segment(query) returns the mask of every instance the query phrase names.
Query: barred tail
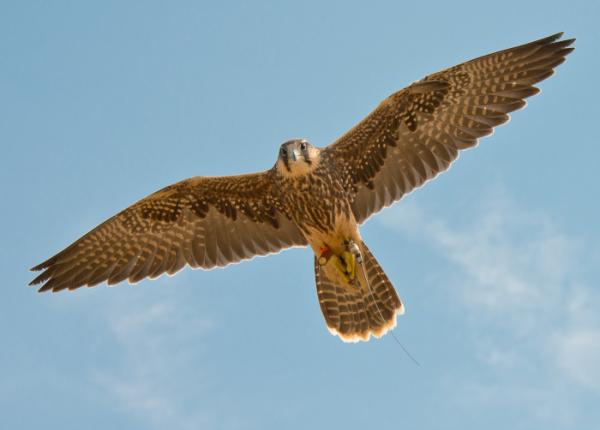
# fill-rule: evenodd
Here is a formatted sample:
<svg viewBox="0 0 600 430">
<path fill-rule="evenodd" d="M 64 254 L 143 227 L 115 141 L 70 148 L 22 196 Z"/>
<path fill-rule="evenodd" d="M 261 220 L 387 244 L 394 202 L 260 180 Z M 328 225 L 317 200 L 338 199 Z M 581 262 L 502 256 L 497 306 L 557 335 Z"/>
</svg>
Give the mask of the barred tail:
<svg viewBox="0 0 600 430">
<path fill-rule="evenodd" d="M 323 268 L 318 263 L 315 256 L 315 269 L 317 290 L 320 306 L 329 330 L 332 334 L 337 335 L 346 342 L 368 341 L 371 335 L 379 338 L 396 326 L 396 316 L 404 313 L 404 307 L 393 286 L 365 244 L 361 242 L 360 247 L 362 256 L 364 271 L 357 262 L 356 274 L 360 285 L 354 288 L 338 284 L 328 278 Z M 369 281 L 365 280 L 365 273 Z"/>
</svg>

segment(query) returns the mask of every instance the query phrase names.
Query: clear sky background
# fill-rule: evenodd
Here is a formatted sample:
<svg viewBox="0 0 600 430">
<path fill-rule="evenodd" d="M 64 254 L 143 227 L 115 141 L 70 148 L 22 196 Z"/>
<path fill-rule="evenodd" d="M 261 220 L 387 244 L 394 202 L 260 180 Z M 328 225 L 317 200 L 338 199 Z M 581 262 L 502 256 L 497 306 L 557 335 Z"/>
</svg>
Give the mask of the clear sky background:
<svg viewBox="0 0 600 430">
<path fill-rule="evenodd" d="M 600 423 L 600 247 L 598 71 L 600 67 L 600 7 L 594 1 L 528 2 L 233 2 L 3 1 L 0 10 L 1 273 L 3 294 L 0 303 L 0 429 L 104 429 L 342 429 L 397 428 L 428 429 L 593 429 Z M 349 346 L 327 332 L 316 298 L 311 251 L 300 248 L 212 272 L 184 270 L 174 277 L 59 294 L 39 294 L 27 286 L 33 275 L 28 270 L 124 207 L 166 185 L 194 175 L 227 175 L 271 168 L 281 142 L 303 136 L 318 146 L 326 146 L 372 110 L 387 95 L 430 73 L 486 53 L 533 40 L 559 31 L 578 38 L 575 52 L 542 87 L 543 92 L 475 150 L 466 152 L 450 171 L 367 222 L 361 232 L 406 303 L 407 314 L 399 319 L 395 334 L 421 363 L 420 368 L 411 362 L 391 337 Z"/>
</svg>

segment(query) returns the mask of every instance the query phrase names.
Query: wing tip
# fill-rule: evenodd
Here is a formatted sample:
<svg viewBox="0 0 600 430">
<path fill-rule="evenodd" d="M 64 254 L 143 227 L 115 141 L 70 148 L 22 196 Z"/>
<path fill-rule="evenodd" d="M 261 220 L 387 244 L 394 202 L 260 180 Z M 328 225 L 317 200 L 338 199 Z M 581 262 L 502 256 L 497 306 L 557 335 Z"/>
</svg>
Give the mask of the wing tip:
<svg viewBox="0 0 600 430">
<path fill-rule="evenodd" d="M 551 44 L 559 40 L 564 36 L 564 32 L 560 30 L 560 32 L 555 33 L 545 37 L 539 39 L 529 43 L 529 45 L 546 45 Z"/>
<path fill-rule="evenodd" d="M 54 263 L 55 257 L 52 257 L 47 260 L 37 265 L 30 268 L 29 271 L 34 272 L 42 270 L 49 268 L 50 265 Z"/>
<path fill-rule="evenodd" d="M 576 48 L 572 45 L 576 42 L 576 38 L 574 37 L 567 39 L 561 39 L 565 32 L 560 32 L 548 37 L 532 43 L 534 44 L 538 44 L 543 47 L 547 47 L 553 49 L 558 49 L 554 53 L 564 56 L 569 55 Z"/>
<path fill-rule="evenodd" d="M 50 283 L 51 282 L 46 282 L 37 289 L 38 294 L 39 293 L 43 293 L 51 291 L 51 292 L 55 292 L 52 287 Z M 33 285 L 31 282 L 29 285 Z"/>
<path fill-rule="evenodd" d="M 551 39 L 553 41 L 560 39 L 564 36 L 564 31 L 560 31 L 560 32 L 555 33 L 547 37 L 547 39 Z"/>
<path fill-rule="evenodd" d="M 49 280 L 51 277 L 50 273 L 48 273 L 48 269 L 47 269 L 33 279 L 28 285 L 31 286 L 37 285 Z"/>
</svg>

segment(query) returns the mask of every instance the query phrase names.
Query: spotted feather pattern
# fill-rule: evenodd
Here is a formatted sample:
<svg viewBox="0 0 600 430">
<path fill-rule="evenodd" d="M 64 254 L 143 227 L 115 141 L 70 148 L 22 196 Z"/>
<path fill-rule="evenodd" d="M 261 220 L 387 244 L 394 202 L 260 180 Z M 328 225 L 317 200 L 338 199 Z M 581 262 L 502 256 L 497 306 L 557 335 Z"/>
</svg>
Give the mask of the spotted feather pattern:
<svg viewBox="0 0 600 430">
<path fill-rule="evenodd" d="M 371 114 L 322 152 L 323 157 L 333 162 L 347 189 L 352 191 L 351 203 L 354 214 L 359 223 L 448 168 L 457 157 L 460 150 L 475 146 L 480 138 L 493 133 L 493 128 L 509 120 L 509 113 L 525 106 L 525 99 L 540 92 L 534 85 L 552 75 L 554 70 L 574 48 L 570 47 L 574 40 L 559 40 L 562 34 L 555 35 L 513 48 L 484 56 L 431 75 L 392 95 L 382 102 Z"/>
<path fill-rule="evenodd" d="M 155 278 L 164 273 L 173 274 L 186 265 L 207 269 L 278 251 L 288 247 L 306 245 L 305 238 L 292 221 L 288 212 L 279 199 L 270 172 L 228 177 L 197 177 L 185 180 L 165 188 L 139 201 L 108 220 L 56 255 L 31 270 L 44 270 L 31 284 L 42 284 L 40 291 L 57 291 L 95 285 L 104 281 L 111 285 L 127 279 L 132 283 L 148 277 Z"/>
</svg>

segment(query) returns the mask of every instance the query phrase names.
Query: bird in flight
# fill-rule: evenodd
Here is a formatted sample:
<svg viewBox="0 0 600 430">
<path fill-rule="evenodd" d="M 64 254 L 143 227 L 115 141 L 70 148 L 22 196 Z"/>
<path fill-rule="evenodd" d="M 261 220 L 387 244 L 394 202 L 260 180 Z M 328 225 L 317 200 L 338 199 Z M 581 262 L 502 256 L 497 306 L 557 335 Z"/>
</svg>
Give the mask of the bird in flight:
<svg viewBox="0 0 600 430">
<path fill-rule="evenodd" d="M 374 214 L 447 169 L 461 150 L 474 147 L 480 138 L 491 134 L 496 126 L 508 121 L 509 113 L 525 106 L 525 99 L 539 92 L 535 84 L 549 77 L 571 51 L 574 39 L 562 40 L 560 33 L 530 43 L 487 55 L 430 75 L 389 96 L 370 114 L 331 145 L 319 149 L 304 139 L 289 140 L 281 145 L 275 166 L 265 172 L 223 177 L 193 177 L 166 187 L 146 197 L 105 221 L 62 251 L 32 269 L 41 272 L 29 285 L 41 284 L 39 291 L 73 290 L 83 286 L 91 287 L 105 281 L 110 285 L 126 280 L 132 283 L 166 273 L 171 275 L 188 265 L 194 268 L 211 269 L 296 246 L 310 246 L 315 254 L 314 265 L 318 299 L 328 330 L 345 341 L 352 342 L 382 336 L 396 325 L 397 315 L 404 313 L 404 306 L 387 276 L 361 238 L 358 226 Z"/>
</svg>

